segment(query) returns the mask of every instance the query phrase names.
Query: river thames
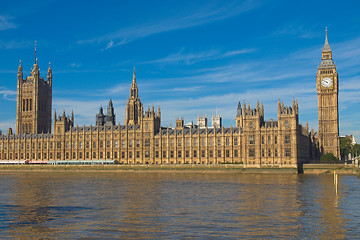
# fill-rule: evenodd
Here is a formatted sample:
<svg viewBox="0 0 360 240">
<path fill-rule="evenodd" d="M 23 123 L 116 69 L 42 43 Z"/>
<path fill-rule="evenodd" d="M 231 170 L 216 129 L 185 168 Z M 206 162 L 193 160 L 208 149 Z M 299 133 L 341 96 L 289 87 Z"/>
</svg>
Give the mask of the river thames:
<svg viewBox="0 0 360 240">
<path fill-rule="evenodd" d="M 0 237 L 6 239 L 14 238 L 21 239 L 112 239 L 116 238 L 127 239 L 181 239 L 188 238 L 211 239 L 234 239 L 243 238 L 247 239 L 276 238 L 299 239 L 348 239 L 360 237 L 360 178 L 352 175 L 339 175 L 339 190 L 337 195 L 333 183 L 333 175 L 259 174 L 215 173 L 162 173 L 140 172 L 116 173 L 112 172 L 90 173 L 86 172 L 64 173 L 14 172 L 0 174 Z"/>
</svg>

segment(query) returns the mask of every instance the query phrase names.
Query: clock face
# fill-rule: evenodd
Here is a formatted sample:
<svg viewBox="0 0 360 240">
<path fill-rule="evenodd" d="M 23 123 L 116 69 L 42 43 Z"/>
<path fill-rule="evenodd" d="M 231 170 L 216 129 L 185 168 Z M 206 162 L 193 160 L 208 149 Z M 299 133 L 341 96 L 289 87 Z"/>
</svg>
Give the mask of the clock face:
<svg viewBox="0 0 360 240">
<path fill-rule="evenodd" d="M 331 78 L 327 77 L 324 77 L 321 81 L 321 85 L 326 88 L 331 87 L 333 82 Z"/>
</svg>

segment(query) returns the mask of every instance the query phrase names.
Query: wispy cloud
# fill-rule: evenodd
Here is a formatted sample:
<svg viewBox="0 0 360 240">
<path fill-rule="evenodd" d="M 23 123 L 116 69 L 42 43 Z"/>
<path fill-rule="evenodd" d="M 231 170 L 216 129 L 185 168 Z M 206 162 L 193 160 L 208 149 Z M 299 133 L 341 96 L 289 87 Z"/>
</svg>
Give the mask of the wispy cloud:
<svg viewBox="0 0 360 240">
<path fill-rule="evenodd" d="M 237 102 L 245 100 L 250 103 L 255 108 L 257 100 L 263 101 L 265 105 L 267 114 L 266 118 L 276 118 L 277 108 L 277 103 L 279 96 L 284 100 L 286 105 L 290 105 L 294 96 L 301 102 L 302 110 L 310 108 L 312 110 L 314 106 L 311 100 L 307 95 L 314 90 L 308 86 L 304 86 L 300 88 L 296 88 L 292 85 L 282 87 L 267 89 L 250 89 L 242 93 L 238 93 L 216 94 L 208 96 L 198 97 L 195 94 L 193 97 L 187 98 L 168 100 L 157 100 L 148 102 L 144 102 L 144 107 L 149 106 L 152 102 L 156 106 L 161 106 L 162 112 L 162 120 L 163 124 L 168 125 L 174 122 L 175 118 L 181 116 L 185 117 L 186 121 L 196 120 L 197 114 L 206 114 L 209 116 L 217 110 L 221 113 L 222 117 L 228 121 L 233 122 L 234 120 L 237 104 Z M 101 103 L 105 109 L 109 100 L 107 97 L 101 99 L 88 101 L 87 99 L 77 100 L 58 98 L 53 99 L 53 108 L 56 109 L 58 114 L 62 114 L 63 109 L 66 109 L 66 114 L 70 114 L 74 109 L 76 124 L 81 125 L 85 124 L 87 125 L 95 123 L 95 116 Z M 117 122 L 124 123 L 124 112 L 126 103 L 126 99 L 113 99 L 115 110 L 117 114 Z M 181 88 L 171 89 L 169 91 L 190 91 L 193 89 Z"/>
<path fill-rule="evenodd" d="M 239 50 L 229 51 L 224 54 L 225 57 L 239 55 L 253 52 L 257 49 L 250 48 L 252 49 L 243 49 Z"/>
<path fill-rule="evenodd" d="M 82 65 L 79 63 L 73 62 L 68 65 L 72 68 L 78 68 Z"/>
<path fill-rule="evenodd" d="M 16 96 L 17 92 L 16 91 L 8 90 L 8 89 L 4 87 L 0 87 L 0 95 L 2 95 L 4 99 L 12 101 L 16 101 L 16 98 L 12 96 Z"/>
<path fill-rule="evenodd" d="M 110 40 L 112 41 L 108 42 L 108 43 L 104 49 L 101 50 L 104 51 L 114 46 L 114 41 Z"/>
<path fill-rule="evenodd" d="M 14 18 L 10 16 L 0 15 L 0 31 L 9 29 L 13 29 L 17 27 L 15 23 L 13 22 Z"/>
<path fill-rule="evenodd" d="M 141 63 L 147 63 L 145 64 L 152 63 L 163 63 L 168 64 L 184 62 L 184 63 L 189 64 L 196 62 L 196 61 L 207 60 L 213 59 L 215 56 L 219 56 L 220 52 L 217 50 L 210 50 L 201 52 L 193 53 L 184 53 L 183 49 L 176 53 L 172 54 L 166 57 L 154 60 L 143 62 Z"/>
<path fill-rule="evenodd" d="M 213 49 L 205 51 L 200 52 L 186 53 L 184 49 L 182 49 L 178 52 L 170 55 L 166 57 L 149 61 L 141 62 L 142 64 L 157 63 L 165 64 L 184 63 L 188 65 L 192 64 L 196 62 L 204 61 L 208 61 L 218 59 L 234 56 L 249 53 L 255 51 L 255 49 L 247 49 L 237 50 L 225 52 L 225 53 L 217 49 Z"/>
<path fill-rule="evenodd" d="M 128 84 L 119 84 L 115 86 L 104 90 L 100 90 L 102 96 L 111 95 L 109 96 L 116 94 L 123 94 L 128 93 L 128 92 L 130 88 L 130 83 L 126 83 Z"/>
<path fill-rule="evenodd" d="M 246 0 L 239 3 L 237 1 L 227 2 L 226 5 L 220 4 L 213 4 L 203 8 L 194 13 L 183 16 L 178 16 L 171 19 L 165 19 L 160 22 L 150 23 L 125 28 L 103 35 L 78 41 L 77 44 L 101 44 L 105 42 L 106 46 L 103 50 L 122 45 L 141 38 L 160 33 L 202 25 L 234 16 L 253 9 L 259 6 L 259 3 L 251 0 Z"/>
<path fill-rule="evenodd" d="M 304 25 L 297 23 L 291 23 L 278 28 L 273 34 L 272 32 L 271 37 L 276 36 L 295 36 L 299 38 L 310 39 L 317 37 L 319 33 L 318 32 L 318 31 L 313 30 L 318 26 L 311 24 L 311 27 L 309 27 L 309 25 L 304 26 Z"/>
<path fill-rule="evenodd" d="M 5 42 L 6 41 L 0 40 L 0 49 L 10 50 L 11 49 L 16 49 L 25 48 L 34 44 L 28 41 L 22 41 L 24 40 L 17 41 L 13 40 Z"/>
<path fill-rule="evenodd" d="M 16 124 L 15 120 L 6 120 L 8 121 L 4 121 L 0 122 L 0 130 L 3 130 L 3 134 L 4 134 L 8 133 L 6 131 L 9 129 L 7 128 L 12 128 L 12 129 L 14 133 Z"/>
<path fill-rule="evenodd" d="M 242 93 L 219 94 L 208 96 L 179 99 L 159 101 L 155 101 L 155 105 L 161 105 L 163 115 L 162 121 L 168 125 L 174 122 L 175 118 L 180 116 L 179 114 L 184 117 L 186 121 L 195 121 L 198 114 L 206 114 L 209 116 L 217 110 L 227 122 L 234 123 L 235 119 L 236 109 L 238 101 L 246 100 L 246 104 L 250 103 L 251 107 L 255 107 L 257 100 L 264 102 L 266 115 L 266 119 L 273 118 L 277 119 L 277 102 L 280 97 L 286 105 L 291 105 L 294 97 L 298 99 L 302 112 L 317 112 L 313 101 L 316 100 L 316 95 L 309 97 L 309 94 L 315 91 L 307 85 L 297 88 L 292 85 L 275 88 L 259 89 L 250 89 Z M 303 120 L 307 120 L 306 115 Z"/>
<path fill-rule="evenodd" d="M 75 117 L 75 124 L 81 126 L 84 124 L 86 125 L 95 124 L 95 117 L 99 110 L 100 104 L 105 110 L 110 99 L 104 98 L 90 101 L 87 99 L 76 100 L 59 98 L 55 98 L 53 101 L 53 111 L 56 110 L 57 114 L 62 114 L 64 109 L 66 111 L 66 115 L 71 114 L 71 111 L 74 111 Z M 125 100 L 112 99 L 115 108 L 116 120 L 118 122 L 124 122 L 124 114 Z"/>
</svg>

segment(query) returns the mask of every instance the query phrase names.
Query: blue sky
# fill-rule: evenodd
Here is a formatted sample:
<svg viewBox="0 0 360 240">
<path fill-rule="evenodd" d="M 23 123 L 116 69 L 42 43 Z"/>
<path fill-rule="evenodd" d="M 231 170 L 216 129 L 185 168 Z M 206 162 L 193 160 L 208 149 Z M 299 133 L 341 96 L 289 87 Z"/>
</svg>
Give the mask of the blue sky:
<svg viewBox="0 0 360 240">
<path fill-rule="evenodd" d="M 222 115 L 225 126 L 235 125 L 235 119 L 237 103 L 244 100 L 255 108 L 257 100 L 263 101 L 265 109 L 265 119 L 277 119 L 277 103 L 279 98 L 288 106 L 294 97 L 299 101 L 300 121 L 304 126 L 306 122 L 317 131 L 317 96 L 315 86 L 317 65 L 319 64 L 327 25 L 329 41 L 339 74 L 340 82 L 339 107 L 340 117 L 340 135 L 353 133 L 360 142 L 360 78 L 360 1 L 352 1 L 183 1 L 45 1 L 7 1 L 3 3 L 0 12 L 0 129 L 6 132 L 8 127 L 15 128 L 16 114 L 16 76 L 19 60 L 23 61 L 24 75 L 28 75 L 34 61 L 34 41 L 37 40 L 37 54 L 41 75 L 45 78 L 49 61 L 53 70 L 53 108 L 61 113 L 64 108 L 68 114 L 74 109 L 76 125 L 95 124 L 95 116 L 100 105 L 106 106 L 110 98 L 113 100 L 118 123 L 124 124 L 125 108 L 132 79 L 132 72 L 135 65 L 140 97 L 145 107 L 153 105 L 162 107 L 162 126 L 174 125 L 176 117 L 184 117 L 186 122 L 195 121 L 198 114 L 210 116 L 217 111 Z"/>
</svg>

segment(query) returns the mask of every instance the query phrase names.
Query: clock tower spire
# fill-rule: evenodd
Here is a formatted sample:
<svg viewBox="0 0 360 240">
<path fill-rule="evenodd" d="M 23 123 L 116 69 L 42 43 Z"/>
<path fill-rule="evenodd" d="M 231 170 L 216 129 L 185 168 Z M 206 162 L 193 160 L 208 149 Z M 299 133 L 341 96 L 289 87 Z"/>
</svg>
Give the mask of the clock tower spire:
<svg viewBox="0 0 360 240">
<path fill-rule="evenodd" d="M 336 66 L 332 58 L 332 52 L 328 42 L 327 29 L 326 27 L 325 43 L 322 52 L 322 59 L 317 71 L 316 77 L 318 100 L 318 112 L 319 134 L 319 139 L 320 149 L 322 154 L 328 153 L 332 153 L 335 157 L 340 158 L 339 130 L 338 98 L 339 89 L 338 72 L 337 74 Z"/>
</svg>

